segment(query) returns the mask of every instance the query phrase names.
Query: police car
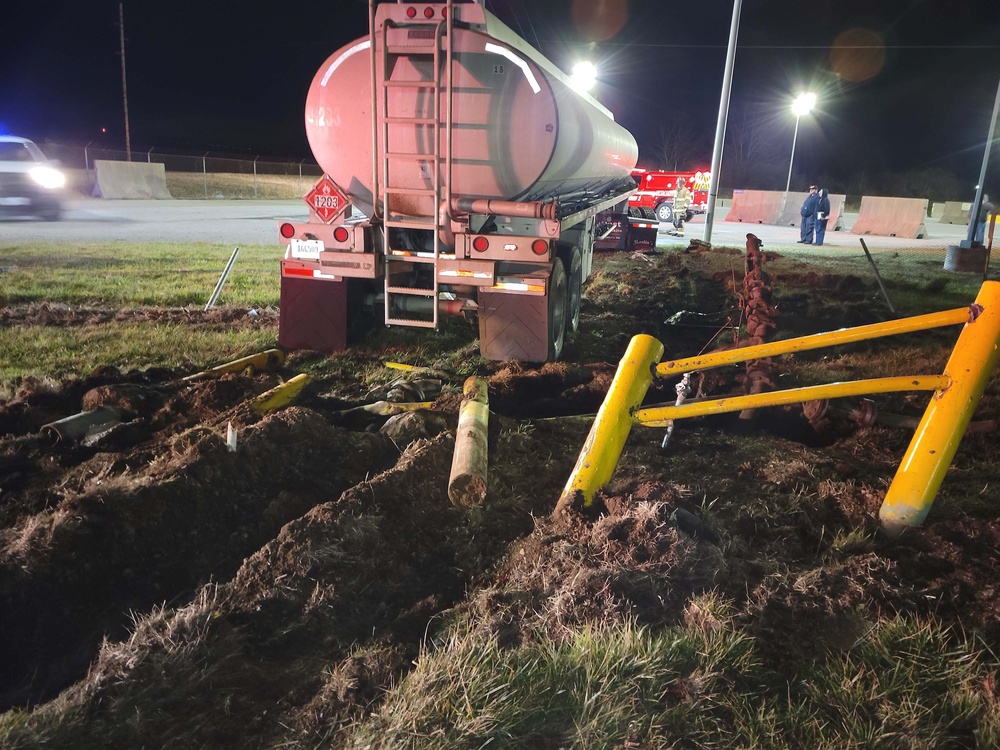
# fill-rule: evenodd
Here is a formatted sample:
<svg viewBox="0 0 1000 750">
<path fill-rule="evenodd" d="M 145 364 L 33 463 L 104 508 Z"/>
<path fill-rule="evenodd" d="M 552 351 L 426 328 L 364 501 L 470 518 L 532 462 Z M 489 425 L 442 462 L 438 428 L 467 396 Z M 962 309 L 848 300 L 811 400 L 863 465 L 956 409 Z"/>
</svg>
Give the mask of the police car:
<svg viewBox="0 0 1000 750">
<path fill-rule="evenodd" d="M 0 216 L 36 216 L 53 222 L 61 217 L 63 194 L 67 178 L 54 164 L 50 162 L 33 142 L 27 139 L 9 135 L 0 135 Z"/>
</svg>

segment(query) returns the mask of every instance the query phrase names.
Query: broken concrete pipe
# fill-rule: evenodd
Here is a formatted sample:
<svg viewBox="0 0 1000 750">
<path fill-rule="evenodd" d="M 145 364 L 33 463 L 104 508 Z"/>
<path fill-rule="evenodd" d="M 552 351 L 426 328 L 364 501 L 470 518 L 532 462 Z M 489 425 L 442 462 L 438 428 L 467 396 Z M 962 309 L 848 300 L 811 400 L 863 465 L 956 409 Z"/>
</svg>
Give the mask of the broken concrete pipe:
<svg viewBox="0 0 1000 750">
<path fill-rule="evenodd" d="M 76 443 L 105 432 L 122 422 L 122 412 L 114 407 L 106 406 L 101 406 L 93 410 L 86 411 L 43 425 L 39 432 L 53 443 L 68 442 Z"/>
</svg>

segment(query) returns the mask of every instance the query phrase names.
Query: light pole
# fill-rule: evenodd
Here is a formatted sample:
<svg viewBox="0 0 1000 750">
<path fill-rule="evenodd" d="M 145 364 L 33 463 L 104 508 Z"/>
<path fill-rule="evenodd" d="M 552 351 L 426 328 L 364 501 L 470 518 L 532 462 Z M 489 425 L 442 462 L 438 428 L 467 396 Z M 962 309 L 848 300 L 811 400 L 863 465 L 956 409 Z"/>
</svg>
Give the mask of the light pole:
<svg viewBox="0 0 1000 750">
<path fill-rule="evenodd" d="M 788 175 L 786 182 L 785 195 L 789 192 L 798 129 L 800 120 L 802 116 L 808 114 L 815 107 L 817 96 L 813 93 L 803 93 L 796 97 L 792 104 L 792 112 L 796 117 Z"/>
</svg>

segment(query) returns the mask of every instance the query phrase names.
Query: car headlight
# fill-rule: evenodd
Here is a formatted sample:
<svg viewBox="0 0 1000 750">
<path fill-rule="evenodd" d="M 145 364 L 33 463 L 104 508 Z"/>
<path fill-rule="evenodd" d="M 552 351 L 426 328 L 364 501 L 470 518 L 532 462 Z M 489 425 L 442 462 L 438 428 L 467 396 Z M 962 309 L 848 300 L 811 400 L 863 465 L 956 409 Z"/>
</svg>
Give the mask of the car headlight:
<svg viewBox="0 0 1000 750">
<path fill-rule="evenodd" d="M 51 167 L 43 166 L 32 168 L 29 173 L 33 180 L 41 186 L 48 189 L 56 189 L 64 187 L 66 182 L 65 175 L 59 171 Z"/>
</svg>

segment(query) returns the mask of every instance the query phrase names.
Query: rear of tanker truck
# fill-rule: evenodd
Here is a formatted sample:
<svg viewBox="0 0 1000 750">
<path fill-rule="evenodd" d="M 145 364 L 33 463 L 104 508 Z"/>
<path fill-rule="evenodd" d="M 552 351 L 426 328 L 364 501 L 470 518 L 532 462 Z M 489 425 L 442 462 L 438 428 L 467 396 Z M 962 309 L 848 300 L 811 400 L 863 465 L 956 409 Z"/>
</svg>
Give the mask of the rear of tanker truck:
<svg viewBox="0 0 1000 750">
<path fill-rule="evenodd" d="M 636 186 L 630 175 L 638 157 L 635 140 L 595 99 L 572 90 L 564 74 L 477 3 L 370 3 L 370 34 L 336 51 L 318 70 L 307 95 L 305 121 L 310 146 L 325 175 L 305 197 L 310 209 L 308 222 L 282 222 L 278 227 L 282 244 L 279 343 L 286 348 L 333 352 L 346 348 L 354 333 L 372 322 L 395 326 L 437 328 L 442 314 L 477 315 L 481 353 L 488 359 L 540 362 L 558 358 L 566 336 L 579 325 L 581 287 L 591 270 L 595 215 L 621 202 Z"/>
</svg>

